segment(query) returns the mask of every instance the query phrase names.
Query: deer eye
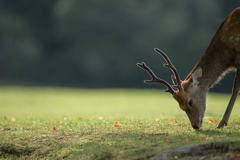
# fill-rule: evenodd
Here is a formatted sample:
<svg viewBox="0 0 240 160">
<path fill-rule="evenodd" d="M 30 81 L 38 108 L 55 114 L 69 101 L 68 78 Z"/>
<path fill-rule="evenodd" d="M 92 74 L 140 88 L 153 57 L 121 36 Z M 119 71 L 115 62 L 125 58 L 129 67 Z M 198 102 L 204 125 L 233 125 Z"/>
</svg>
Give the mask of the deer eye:
<svg viewBox="0 0 240 160">
<path fill-rule="evenodd" d="M 191 108 L 193 102 L 192 99 L 188 102 L 188 103 Z"/>
</svg>

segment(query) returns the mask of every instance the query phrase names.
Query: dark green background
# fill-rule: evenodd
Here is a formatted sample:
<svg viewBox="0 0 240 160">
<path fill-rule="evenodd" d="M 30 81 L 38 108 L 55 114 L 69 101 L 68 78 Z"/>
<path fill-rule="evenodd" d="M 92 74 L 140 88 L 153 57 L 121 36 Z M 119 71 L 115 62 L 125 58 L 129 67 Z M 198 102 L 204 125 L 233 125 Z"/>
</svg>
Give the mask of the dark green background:
<svg viewBox="0 0 240 160">
<path fill-rule="evenodd" d="M 152 49 L 155 47 L 162 49 L 169 56 L 179 72 L 182 80 L 187 76 L 204 52 L 220 24 L 229 13 L 234 9 L 238 7 L 240 2 L 236 0 L 230 2 L 225 0 L 182 1 L 170 0 L 152 1 L 134 0 L 113 1 L 107 0 L 35 0 L 0 0 L 0 84 L 5 85 L 22 85 L 55 86 L 82 87 L 86 88 L 119 87 L 144 88 L 142 87 L 164 88 L 164 86 L 158 84 L 148 85 L 143 83 L 143 79 L 150 79 L 147 73 L 136 66 L 136 62 L 140 62 L 144 61 L 158 76 L 171 82 L 170 77 L 172 71 L 162 66 L 164 60 Z M 232 85 L 234 74 L 230 74 L 218 85 L 212 91 L 219 92 L 231 92 Z"/>
</svg>

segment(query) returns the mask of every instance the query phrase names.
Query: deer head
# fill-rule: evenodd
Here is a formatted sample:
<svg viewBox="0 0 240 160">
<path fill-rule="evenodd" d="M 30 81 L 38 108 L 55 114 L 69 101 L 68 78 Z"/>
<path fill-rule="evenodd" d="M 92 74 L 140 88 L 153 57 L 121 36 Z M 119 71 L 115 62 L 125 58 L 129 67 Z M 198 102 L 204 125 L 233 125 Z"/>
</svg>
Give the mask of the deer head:
<svg viewBox="0 0 240 160">
<path fill-rule="evenodd" d="M 143 82 L 148 83 L 160 83 L 166 86 L 167 90 L 164 91 L 172 94 L 174 99 L 178 102 L 181 109 L 186 112 L 187 115 L 190 121 L 192 126 L 194 129 L 198 129 L 202 126 L 202 122 L 204 115 L 206 107 L 206 92 L 200 91 L 203 90 L 199 86 L 199 80 L 201 79 L 202 75 L 202 69 L 200 68 L 195 69 L 195 70 L 191 76 L 183 81 L 180 80 L 180 77 L 176 69 L 173 65 L 170 60 L 165 53 L 160 50 L 156 48 L 154 50 L 160 54 L 165 60 L 168 64 L 164 64 L 164 66 L 171 69 L 174 74 L 171 78 L 174 84 L 172 87 L 168 82 L 164 80 L 159 78 L 154 74 L 150 68 L 146 66 L 144 62 L 141 63 L 143 64 L 137 63 L 137 65 L 148 72 L 152 78 L 152 80 L 146 80 Z M 177 88 L 176 92 L 173 88 Z"/>
</svg>

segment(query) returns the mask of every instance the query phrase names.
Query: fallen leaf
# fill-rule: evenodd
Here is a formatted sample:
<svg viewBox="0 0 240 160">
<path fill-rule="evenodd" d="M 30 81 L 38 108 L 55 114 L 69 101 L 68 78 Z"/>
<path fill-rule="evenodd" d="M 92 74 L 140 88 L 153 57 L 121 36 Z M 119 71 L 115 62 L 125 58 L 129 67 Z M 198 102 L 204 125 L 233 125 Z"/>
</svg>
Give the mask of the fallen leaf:
<svg viewBox="0 0 240 160">
<path fill-rule="evenodd" d="M 168 136 L 168 133 L 167 133 L 165 134 L 164 135 L 164 136 Z"/>
<path fill-rule="evenodd" d="M 63 130 L 62 135 L 66 136 L 65 132 Z"/>
<path fill-rule="evenodd" d="M 57 131 L 57 129 L 54 125 L 53 130 L 56 131 Z"/>
<path fill-rule="evenodd" d="M 77 118 L 80 120 L 82 120 L 82 117 Z"/>
<path fill-rule="evenodd" d="M 57 123 L 60 123 L 60 121 L 57 121 Z"/>
<path fill-rule="evenodd" d="M 216 119 L 214 118 L 212 118 L 212 121 L 216 121 Z"/>
<path fill-rule="evenodd" d="M 128 143 L 135 143 L 133 141 L 129 141 Z"/>
<path fill-rule="evenodd" d="M 239 157 L 238 154 L 234 154 L 234 159 Z"/>
<path fill-rule="evenodd" d="M 118 122 L 115 122 L 114 125 L 114 127 L 118 127 L 122 125 Z"/>
<path fill-rule="evenodd" d="M 202 140 L 206 140 L 204 136 L 201 137 Z"/>
<path fill-rule="evenodd" d="M 167 137 L 164 141 L 169 141 Z"/>
<path fill-rule="evenodd" d="M 12 122 L 16 121 L 16 119 L 12 117 L 11 120 Z"/>
<path fill-rule="evenodd" d="M 5 117 L 4 115 L 4 119 L 7 119 L 6 115 Z"/>
<path fill-rule="evenodd" d="M 49 124 L 51 123 L 47 122 L 48 125 L 51 125 Z"/>
<path fill-rule="evenodd" d="M 44 127 L 46 129 L 49 127 Z"/>
<path fill-rule="evenodd" d="M 211 120 L 209 120 L 208 123 L 213 123 L 213 121 Z"/>
<path fill-rule="evenodd" d="M 177 123 L 176 119 L 175 121 L 174 119 L 173 123 Z"/>
<path fill-rule="evenodd" d="M 66 148 L 63 148 L 63 150 L 66 150 Z"/>
<path fill-rule="evenodd" d="M 185 142 L 187 145 L 189 142 L 189 140 L 187 138 Z"/>
</svg>

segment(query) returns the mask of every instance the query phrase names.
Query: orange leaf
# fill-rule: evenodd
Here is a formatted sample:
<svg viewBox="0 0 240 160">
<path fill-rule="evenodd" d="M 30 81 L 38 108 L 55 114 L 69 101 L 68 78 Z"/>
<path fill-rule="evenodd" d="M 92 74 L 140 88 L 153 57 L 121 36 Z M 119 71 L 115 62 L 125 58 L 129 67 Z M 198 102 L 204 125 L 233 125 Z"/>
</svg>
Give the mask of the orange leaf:
<svg viewBox="0 0 240 160">
<path fill-rule="evenodd" d="M 49 124 L 51 123 L 47 122 L 48 125 L 51 125 Z"/>
<path fill-rule="evenodd" d="M 216 119 L 214 118 L 212 118 L 212 121 L 216 121 Z"/>
<path fill-rule="evenodd" d="M 213 121 L 211 120 L 207 123 L 213 123 Z"/>
<path fill-rule="evenodd" d="M 234 158 L 238 158 L 239 157 L 238 154 L 234 154 Z"/>
<path fill-rule="evenodd" d="M 129 141 L 128 143 L 135 143 L 133 141 Z"/>
<path fill-rule="evenodd" d="M 204 136 L 201 137 L 202 140 L 206 140 Z"/>
<path fill-rule="evenodd" d="M 57 121 L 57 123 L 60 123 L 60 121 Z"/>
<path fill-rule="evenodd" d="M 164 141 L 169 141 L 167 137 Z"/>
<path fill-rule="evenodd" d="M 12 122 L 16 121 L 16 119 L 12 117 L 11 120 Z"/>
<path fill-rule="evenodd" d="M 56 131 L 57 131 L 57 129 L 54 125 L 53 130 Z"/>
<path fill-rule="evenodd" d="M 164 135 L 164 136 L 168 136 L 168 133 L 167 133 L 165 134 Z"/>
<path fill-rule="evenodd" d="M 77 118 L 80 120 L 82 120 L 82 117 Z"/>
<path fill-rule="evenodd" d="M 176 119 L 175 121 L 174 119 L 173 123 L 177 123 Z"/>
<path fill-rule="evenodd" d="M 63 130 L 62 135 L 66 136 L 65 132 Z"/>
<path fill-rule="evenodd" d="M 118 122 L 115 122 L 114 125 L 114 127 L 118 127 L 122 125 Z"/>
<path fill-rule="evenodd" d="M 189 142 L 189 140 L 187 138 L 185 142 L 187 145 Z"/>
</svg>

